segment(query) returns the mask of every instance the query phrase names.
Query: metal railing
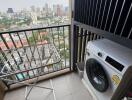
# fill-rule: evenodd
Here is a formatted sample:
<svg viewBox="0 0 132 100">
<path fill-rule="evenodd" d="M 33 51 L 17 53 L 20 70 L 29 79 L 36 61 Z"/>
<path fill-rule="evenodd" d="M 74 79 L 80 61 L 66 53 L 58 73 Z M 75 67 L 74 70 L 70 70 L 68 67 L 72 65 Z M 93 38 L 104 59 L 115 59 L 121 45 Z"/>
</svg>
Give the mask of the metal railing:
<svg viewBox="0 0 132 100">
<path fill-rule="evenodd" d="M 109 32 L 114 35 L 118 35 L 117 36 L 132 40 L 132 21 L 131 16 L 132 18 L 132 1 L 130 0 L 75 0 L 75 11 L 74 20 L 81 23 L 91 26 L 95 28 L 103 30 Z"/>
<path fill-rule="evenodd" d="M 91 31 L 91 30 L 85 28 L 78 25 L 74 25 L 74 31 L 73 35 L 74 39 L 74 47 L 73 47 L 74 49 L 73 52 L 74 50 L 73 55 L 74 60 L 73 58 L 73 64 L 74 68 L 72 69 L 76 70 L 76 64 L 81 62 L 85 62 L 86 47 L 87 43 L 90 41 L 96 40 L 104 38 L 104 37 L 96 33 Z"/>
<path fill-rule="evenodd" d="M 61 25 L 59 26 L 54 26 L 39 28 L 29 29 L 21 30 L 6 32 L 1 32 L 0 35 L 0 76 L 4 76 L 4 73 L 6 73 L 5 78 L 19 81 L 23 81 L 31 79 L 41 75 L 43 75 L 62 70 L 67 68 L 71 69 L 70 56 L 70 25 Z M 14 83 L 9 82 L 5 82 L 6 85 L 9 86 Z M 48 58 L 48 63 L 47 61 Z"/>
</svg>

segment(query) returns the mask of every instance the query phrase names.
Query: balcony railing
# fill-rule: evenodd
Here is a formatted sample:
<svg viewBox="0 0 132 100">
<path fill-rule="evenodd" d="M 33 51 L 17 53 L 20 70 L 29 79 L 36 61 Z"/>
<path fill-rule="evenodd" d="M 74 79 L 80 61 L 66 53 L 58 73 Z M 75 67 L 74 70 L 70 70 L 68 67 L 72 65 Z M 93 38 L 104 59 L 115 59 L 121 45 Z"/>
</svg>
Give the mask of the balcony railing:
<svg viewBox="0 0 132 100">
<path fill-rule="evenodd" d="M 31 29 L 21 30 L 6 32 L 1 32 L 0 35 L 0 76 L 6 76 L 3 78 L 14 80 L 19 81 L 19 82 L 31 79 L 41 75 L 42 76 L 43 75 L 52 73 L 58 71 L 68 68 L 70 69 L 71 66 L 70 61 L 70 46 L 69 44 L 70 40 L 69 36 L 70 32 L 70 25 L 62 25 L 60 26 L 53 26 L 41 28 L 37 28 Z M 15 83 L 9 82 L 4 82 L 8 87 Z"/>
</svg>

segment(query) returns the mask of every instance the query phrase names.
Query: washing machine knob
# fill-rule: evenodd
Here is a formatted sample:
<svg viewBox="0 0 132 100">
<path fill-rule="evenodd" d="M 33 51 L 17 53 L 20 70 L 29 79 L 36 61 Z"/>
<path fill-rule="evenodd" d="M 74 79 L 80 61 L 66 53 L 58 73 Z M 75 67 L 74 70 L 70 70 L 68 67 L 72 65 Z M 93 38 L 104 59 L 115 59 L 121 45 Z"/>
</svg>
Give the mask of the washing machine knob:
<svg viewBox="0 0 132 100">
<path fill-rule="evenodd" d="M 91 53 L 87 52 L 87 55 L 90 56 L 90 54 Z"/>
<path fill-rule="evenodd" d="M 101 57 L 102 57 L 102 53 L 100 52 L 98 52 L 98 56 Z"/>
</svg>

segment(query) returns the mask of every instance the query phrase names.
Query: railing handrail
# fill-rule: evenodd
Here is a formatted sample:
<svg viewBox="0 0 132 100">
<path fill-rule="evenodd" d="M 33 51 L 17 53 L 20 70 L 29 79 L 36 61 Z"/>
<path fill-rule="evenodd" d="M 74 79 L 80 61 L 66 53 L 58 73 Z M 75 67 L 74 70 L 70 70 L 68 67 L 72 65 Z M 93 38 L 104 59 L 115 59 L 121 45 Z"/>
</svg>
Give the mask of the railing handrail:
<svg viewBox="0 0 132 100">
<path fill-rule="evenodd" d="M 39 30 L 51 28 L 61 27 L 70 26 L 72 24 L 64 24 L 62 25 L 56 25 L 43 27 L 31 28 L 18 30 L 6 31 L 0 32 L 0 36 L 2 34 L 11 33 L 22 32 L 26 31 Z"/>
</svg>

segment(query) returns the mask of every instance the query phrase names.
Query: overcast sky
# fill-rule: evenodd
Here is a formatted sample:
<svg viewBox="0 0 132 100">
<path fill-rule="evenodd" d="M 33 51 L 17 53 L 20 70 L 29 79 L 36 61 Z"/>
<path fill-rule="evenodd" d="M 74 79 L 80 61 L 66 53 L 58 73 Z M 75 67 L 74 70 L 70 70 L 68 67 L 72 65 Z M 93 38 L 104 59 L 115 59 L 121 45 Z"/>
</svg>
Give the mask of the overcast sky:
<svg viewBox="0 0 132 100">
<path fill-rule="evenodd" d="M 7 11 L 8 8 L 13 8 L 14 11 L 21 10 L 19 9 L 28 8 L 26 9 L 31 8 L 29 7 L 33 5 L 37 7 L 42 7 L 46 4 L 44 3 L 48 3 L 50 6 L 54 4 L 62 4 L 64 6 L 68 6 L 69 1 L 68 3 L 69 0 L 0 0 L 0 11 L 3 11 L 1 12 L 5 11 L 4 12 Z"/>
</svg>

